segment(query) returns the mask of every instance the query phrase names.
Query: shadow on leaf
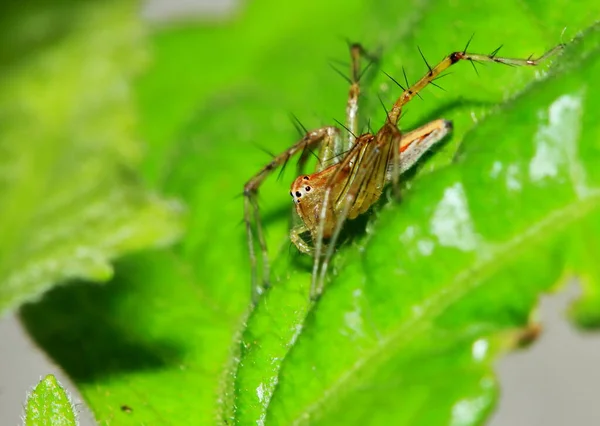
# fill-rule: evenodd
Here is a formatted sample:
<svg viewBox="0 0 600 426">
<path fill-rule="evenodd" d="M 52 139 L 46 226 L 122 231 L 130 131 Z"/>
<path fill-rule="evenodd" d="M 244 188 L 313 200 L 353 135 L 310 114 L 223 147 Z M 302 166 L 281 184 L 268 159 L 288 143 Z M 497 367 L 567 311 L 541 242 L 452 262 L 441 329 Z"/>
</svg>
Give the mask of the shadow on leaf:
<svg viewBox="0 0 600 426">
<path fill-rule="evenodd" d="M 99 286 L 79 281 L 55 288 L 44 296 L 39 302 L 25 305 L 21 311 L 21 318 L 28 332 L 40 347 L 44 347 L 50 356 L 77 382 L 92 382 L 99 378 L 118 373 L 161 369 L 180 362 L 183 350 L 174 342 L 155 340 L 142 331 L 140 317 L 147 308 L 138 302 L 139 311 L 131 310 L 128 314 L 132 320 L 128 322 L 123 320 L 124 310 L 121 301 L 134 297 L 135 281 L 129 281 L 118 271 L 116 276 L 109 284 Z"/>
</svg>

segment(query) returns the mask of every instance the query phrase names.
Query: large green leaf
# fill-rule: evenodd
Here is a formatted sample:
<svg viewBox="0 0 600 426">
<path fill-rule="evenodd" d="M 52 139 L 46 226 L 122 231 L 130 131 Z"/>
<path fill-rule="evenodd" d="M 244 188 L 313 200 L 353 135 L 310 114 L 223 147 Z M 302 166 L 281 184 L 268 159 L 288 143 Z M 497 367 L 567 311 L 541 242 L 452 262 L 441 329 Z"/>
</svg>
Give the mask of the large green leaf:
<svg viewBox="0 0 600 426">
<path fill-rule="evenodd" d="M 288 342 L 295 342 L 283 361 L 278 375 L 258 375 L 244 364 L 258 355 L 242 355 L 236 383 L 245 390 L 277 377 L 266 415 L 267 423 L 287 424 L 308 422 L 327 424 L 396 422 L 410 424 L 468 424 L 479 421 L 492 405 L 497 389 L 490 365 L 496 355 L 507 347 L 505 332 L 525 325 L 540 292 L 551 289 L 566 271 L 593 275 L 596 265 L 592 262 L 574 265 L 570 248 L 597 244 L 600 207 L 600 181 L 595 166 L 600 150 L 594 103 L 600 87 L 590 82 L 600 69 L 600 56 L 596 55 L 578 63 L 577 69 L 555 75 L 530 87 L 518 98 L 493 113 L 465 137 L 456 164 L 419 180 L 402 204 L 384 209 L 372 227 L 370 241 L 337 264 L 339 271 L 322 300 L 303 323 L 300 336 L 288 331 Z M 261 327 L 258 309 L 243 341 L 261 341 L 272 332 Z M 268 301 L 270 315 L 281 302 L 273 290 Z M 600 48 L 600 31 L 587 38 Z M 253 404 L 262 409 L 262 401 L 256 396 Z M 510 133 L 497 138 L 502 129 L 511 129 Z M 274 347 L 264 357 L 278 352 Z"/>
<path fill-rule="evenodd" d="M 135 5 L 130 2 L 71 1 L 53 2 L 32 1 L 5 6 L 1 16 L 0 121 L 0 312 L 37 297 L 53 284 L 75 277 L 106 282 L 112 275 L 111 259 L 127 252 L 173 240 L 180 230 L 176 204 L 170 204 L 144 189 L 136 179 L 134 167 L 139 161 L 139 146 L 135 132 L 136 117 L 129 81 L 140 69 L 145 57 L 142 28 L 137 18 Z"/>
<path fill-rule="evenodd" d="M 173 29 L 155 35 L 155 67 L 138 85 L 146 138 L 151 144 L 144 171 L 159 187 L 186 200 L 190 211 L 190 231 L 177 249 L 132 256 L 120 263 L 113 283 L 104 289 L 81 285 L 53 290 L 42 303 L 23 310 L 28 330 L 71 375 L 101 423 L 136 424 L 287 423 L 296 422 L 399 424 L 479 424 L 494 404 L 497 385 L 490 366 L 497 355 L 536 334 L 528 319 L 540 292 L 548 290 L 569 270 L 585 276 L 586 295 L 599 294 L 592 254 L 598 245 L 597 194 L 598 129 L 593 116 L 598 90 L 598 34 L 592 30 L 557 61 L 546 79 L 547 63 L 538 70 L 490 65 L 479 68 L 479 78 L 467 64 L 459 64 L 441 83 L 448 93 L 426 89 L 424 102 L 412 101 L 402 125 L 407 129 L 442 116 L 455 122 L 454 136 L 405 182 L 402 203 L 390 202 L 368 218 L 367 233 L 338 250 L 323 299 L 309 304 L 310 259 L 297 254 L 286 239 L 290 173 L 261 187 L 261 203 L 274 265 L 273 286 L 254 310 L 246 312 L 249 300 L 249 274 L 240 195 L 243 183 L 269 159 L 255 145 L 279 152 L 295 139 L 288 117 L 291 110 L 310 128 L 343 118 L 347 86 L 327 68 L 327 57 L 346 58 L 339 32 L 383 53 L 379 67 L 399 78 L 404 64 L 412 82 L 427 70 L 415 47 L 419 44 L 430 62 L 462 47 L 474 31 L 473 51 L 490 52 L 503 43 L 508 56 L 526 57 L 556 45 L 566 24 L 565 41 L 592 23 L 600 6 L 590 3 L 563 17 L 567 3 L 542 6 L 529 1 L 494 4 L 419 2 L 402 6 L 356 1 L 285 5 L 267 0 L 253 3 L 240 20 L 225 26 Z M 389 105 L 400 91 L 379 73 L 372 73 L 362 111 L 377 124 L 383 120 L 377 94 Z M 589 326 L 598 323 L 598 298 L 587 297 L 576 312 Z"/>
</svg>

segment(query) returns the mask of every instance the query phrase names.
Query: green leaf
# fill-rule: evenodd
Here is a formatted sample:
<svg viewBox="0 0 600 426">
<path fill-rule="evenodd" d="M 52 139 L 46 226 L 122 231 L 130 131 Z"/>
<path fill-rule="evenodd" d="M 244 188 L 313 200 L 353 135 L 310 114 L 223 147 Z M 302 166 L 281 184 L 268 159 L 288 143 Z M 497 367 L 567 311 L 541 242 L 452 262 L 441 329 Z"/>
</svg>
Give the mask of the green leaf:
<svg viewBox="0 0 600 426">
<path fill-rule="evenodd" d="M 42 303 L 22 310 L 29 332 L 73 378 L 101 424 L 141 424 L 282 423 L 298 422 L 396 424 L 479 424 L 493 406 L 498 388 L 490 366 L 498 354 L 534 337 L 536 328 L 529 320 L 539 294 L 552 287 L 567 270 L 588 275 L 589 295 L 597 288 L 592 255 L 576 256 L 596 244 L 595 195 L 580 198 L 570 174 L 583 170 L 590 193 L 595 194 L 598 129 L 592 114 L 598 89 L 597 34 L 589 33 L 560 57 L 545 80 L 546 63 L 539 70 L 488 65 L 480 68 L 478 78 L 468 64 L 458 64 L 441 83 L 447 92 L 424 91 L 425 102 L 412 101 L 402 125 L 406 130 L 440 116 L 455 121 L 454 136 L 405 181 L 402 203 L 389 202 L 366 217 L 368 232 L 338 250 L 324 297 L 316 304 L 307 303 L 311 259 L 297 254 L 286 237 L 290 205 L 287 191 L 294 170 L 261 186 L 261 206 L 274 266 L 272 287 L 254 310 L 246 312 L 249 300 L 249 269 L 240 195 L 244 182 L 271 159 L 255 146 L 279 153 L 297 138 L 287 116 L 291 110 L 311 129 L 343 118 L 348 85 L 328 70 L 327 58 L 348 59 L 339 32 L 383 53 L 379 68 L 399 77 L 404 64 L 411 82 L 427 71 L 415 47 L 418 43 L 431 63 L 464 46 L 473 32 L 477 33 L 471 47 L 474 52 L 490 52 L 503 43 L 507 57 L 524 57 L 549 49 L 560 41 L 561 30 L 568 24 L 565 41 L 592 23 L 599 5 L 571 9 L 567 20 L 564 13 L 567 3 L 543 7 L 535 2 L 482 5 L 471 2 L 390 4 L 354 0 L 287 6 L 272 1 L 252 2 L 243 18 L 227 25 L 170 29 L 154 36 L 155 65 L 138 86 L 145 136 L 151 145 L 142 171 L 160 188 L 187 201 L 190 228 L 178 248 L 132 256 L 119 263 L 113 283 L 105 289 L 81 285 L 53 290 Z M 378 72 L 364 82 L 366 94 L 361 111 L 376 126 L 384 117 L 377 95 L 389 106 L 400 91 Z M 543 129 L 557 127 L 566 143 L 542 148 L 542 168 L 529 173 Z M 593 325 L 597 304 L 587 304 L 573 312 Z M 566 121 L 555 125 L 552 106 L 557 104 Z M 549 164 L 557 174 L 543 175 Z M 567 132 L 575 122 L 580 133 Z"/>
<path fill-rule="evenodd" d="M 0 78 L 0 245 L 0 313 L 36 298 L 54 284 L 74 277 L 106 282 L 112 275 L 111 260 L 124 253 L 172 241 L 180 232 L 179 206 L 145 190 L 133 170 L 139 161 L 140 149 L 135 131 L 136 117 L 130 89 L 130 80 L 141 68 L 146 59 L 141 26 L 135 16 L 137 12 L 134 2 L 87 2 L 75 1 L 51 2 L 33 1 L 7 7 L 1 18 L 0 36 L 2 40 Z"/>
<path fill-rule="evenodd" d="M 39 382 L 33 391 L 28 397 L 25 412 L 25 426 L 40 426 L 44 425 L 59 426 L 78 425 L 74 408 L 67 393 L 58 381 L 53 375 L 48 375 Z"/>
<path fill-rule="evenodd" d="M 596 27 L 582 40 L 595 46 L 593 54 L 527 88 L 520 96 L 492 113 L 464 138 L 456 163 L 417 181 L 400 205 L 388 204 L 373 223 L 369 240 L 363 247 L 348 250 L 347 257 L 337 262 L 338 271 L 324 296 L 302 324 L 302 334 L 287 333 L 288 341 L 295 343 L 281 363 L 265 415 L 267 424 L 310 424 L 387 423 L 393 418 L 395 424 L 479 424 L 491 410 L 498 390 L 491 365 L 499 354 L 520 340 L 518 327 L 526 327 L 540 292 L 551 290 L 566 272 L 588 274 L 597 270 L 593 263 L 573 262 L 571 246 L 579 251 L 588 244 L 597 244 L 599 234 L 588 228 L 598 223 L 600 211 L 600 176 L 595 165 L 600 157 L 599 132 L 594 107 L 600 88 L 593 78 L 600 70 L 600 27 Z M 255 383 L 273 383 L 273 375 L 258 375 L 245 365 L 258 354 L 242 356 L 235 387 L 250 390 Z M 253 325 L 261 320 L 251 318 L 244 344 L 250 339 L 260 342 L 268 330 Z M 582 42 L 570 47 L 569 57 L 582 57 Z M 279 307 L 281 303 L 274 290 L 265 305 Z M 253 406 L 247 391 L 244 401 L 249 411 Z M 260 398 L 254 397 L 254 407 L 262 407 Z M 597 274 L 592 283 L 597 292 L 599 282 Z M 261 359 L 277 352 L 273 347 Z M 268 315 L 277 315 L 270 307 Z"/>
</svg>

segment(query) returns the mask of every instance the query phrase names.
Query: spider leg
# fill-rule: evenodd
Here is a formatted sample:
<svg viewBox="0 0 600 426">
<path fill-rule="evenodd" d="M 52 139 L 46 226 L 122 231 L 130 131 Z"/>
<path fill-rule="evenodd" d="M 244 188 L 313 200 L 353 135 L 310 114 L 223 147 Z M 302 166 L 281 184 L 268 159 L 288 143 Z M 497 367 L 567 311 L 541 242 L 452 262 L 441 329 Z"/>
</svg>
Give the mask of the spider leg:
<svg viewBox="0 0 600 426">
<path fill-rule="evenodd" d="M 355 43 L 350 45 L 351 66 L 351 83 L 349 91 L 346 112 L 346 124 L 348 132 L 347 143 L 345 150 L 350 149 L 354 144 L 358 130 L 358 99 L 360 95 L 360 62 L 361 56 L 364 50 L 360 44 Z"/>
<path fill-rule="evenodd" d="M 462 60 L 473 62 L 494 62 L 514 66 L 535 66 L 549 57 L 560 51 L 565 46 L 560 44 L 548 51 L 540 57 L 536 59 L 525 59 L 498 57 L 496 56 L 497 50 L 488 55 L 482 54 L 474 54 L 463 51 L 454 52 L 445 57 L 443 60 L 433 67 L 428 66 L 428 72 L 419 80 L 414 84 L 404 90 L 402 94 L 396 101 L 388 115 L 390 121 L 396 126 L 401 114 L 402 107 L 421 92 L 427 85 L 432 83 L 435 79 L 440 77 L 440 74 L 451 66 Z"/>
<path fill-rule="evenodd" d="M 320 158 L 323 160 L 320 164 L 317 172 L 340 162 L 344 153 L 348 152 L 354 144 L 359 133 L 358 112 L 359 107 L 358 102 L 361 93 L 360 86 L 360 79 L 374 62 L 378 59 L 369 53 L 359 43 L 349 43 L 349 48 L 351 61 L 350 66 L 350 77 L 347 79 L 341 71 L 335 70 L 343 75 L 350 84 L 346 109 L 346 119 L 345 124 L 338 122 L 347 132 L 346 138 L 338 140 L 335 144 L 321 146 Z M 370 62 L 363 68 L 361 68 L 361 58 L 367 58 Z"/>
<path fill-rule="evenodd" d="M 303 223 L 296 225 L 290 229 L 290 239 L 293 244 L 297 247 L 299 251 L 305 254 L 313 255 L 315 249 L 303 239 L 300 235 L 309 231 L 308 227 Z"/>
<path fill-rule="evenodd" d="M 260 186 L 267 177 L 276 169 L 287 163 L 291 157 L 321 143 L 330 143 L 334 139 L 339 139 L 339 129 L 329 126 L 307 132 L 303 138 L 287 150 L 276 156 L 244 185 L 244 220 L 246 229 L 251 267 L 252 293 L 252 300 L 256 303 L 263 289 L 269 286 L 269 261 L 266 241 L 261 223 L 257 198 Z M 257 256 L 255 250 L 255 231 L 262 256 L 262 272 L 259 278 Z"/>
<path fill-rule="evenodd" d="M 391 142 L 391 148 L 392 152 L 390 160 L 386 168 L 386 175 L 384 179 L 386 183 L 391 180 L 392 184 L 392 193 L 395 198 L 398 199 L 400 198 L 400 184 L 399 186 L 401 171 L 401 156 L 402 136 L 400 131 L 395 126 L 391 126 L 396 129 L 397 133 L 392 137 Z M 388 174 L 391 167 L 392 174 L 391 179 L 388 179 Z"/>
</svg>

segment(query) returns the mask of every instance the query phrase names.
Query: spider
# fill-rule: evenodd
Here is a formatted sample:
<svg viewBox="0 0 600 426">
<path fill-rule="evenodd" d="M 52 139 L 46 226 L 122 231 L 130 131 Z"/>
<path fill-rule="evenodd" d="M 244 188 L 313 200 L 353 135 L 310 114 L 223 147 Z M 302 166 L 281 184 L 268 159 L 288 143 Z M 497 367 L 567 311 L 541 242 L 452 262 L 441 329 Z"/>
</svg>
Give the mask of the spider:
<svg viewBox="0 0 600 426">
<path fill-rule="evenodd" d="M 496 57 L 500 47 L 488 55 L 467 53 L 470 39 L 463 51 L 452 52 L 432 68 L 419 49 L 420 53 L 429 71 L 414 84 L 405 88 L 388 75 L 403 91 L 387 114 L 385 123 L 377 133 L 366 133 L 358 135 L 358 100 L 360 93 L 361 57 L 370 57 L 360 44 L 350 44 L 351 70 L 349 97 L 347 101 L 345 135 L 338 127 L 328 126 L 309 131 L 296 143 L 275 157 L 244 185 L 244 219 L 246 226 L 252 272 L 252 296 L 254 303 L 269 284 L 269 259 L 257 201 L 258 190 L 264 179 L 276 169 L 285 165 L 292 156 L 299 154 L 299 170 L 304 164 L 312 147 L 319 147 L 319 160 L 315 173 L 301 175 L 292 182 L 290 194 L 301 222 L 290 230 L 290 238 L 299 251 L 314 256 L 310 294 L 313 301 L 323 292 L 325 276 L 341 230 L 346 220 L 353 219 L 367 211 L 380 197 L 386 184 L 392 183 L 395 190 L 402 174 L 416 164 L 423 154 L 440 141 L 452 130 L 452 122 L 440 118 L 403 135 L 397 126 L 403 106 L 428 85 L 433 84 L 443 71 L 460 61 L 493 62 L 515 66 L 527 65 L 534 66 L 563 48 L 562 44 L 553 48 L 537 59 L 521 59 Z M 262 275 L 259 279 L 254 232 L 257 237 L 262 255 Z M 310 243 L 301 236 L 310 233 Z"/>
</svg>

